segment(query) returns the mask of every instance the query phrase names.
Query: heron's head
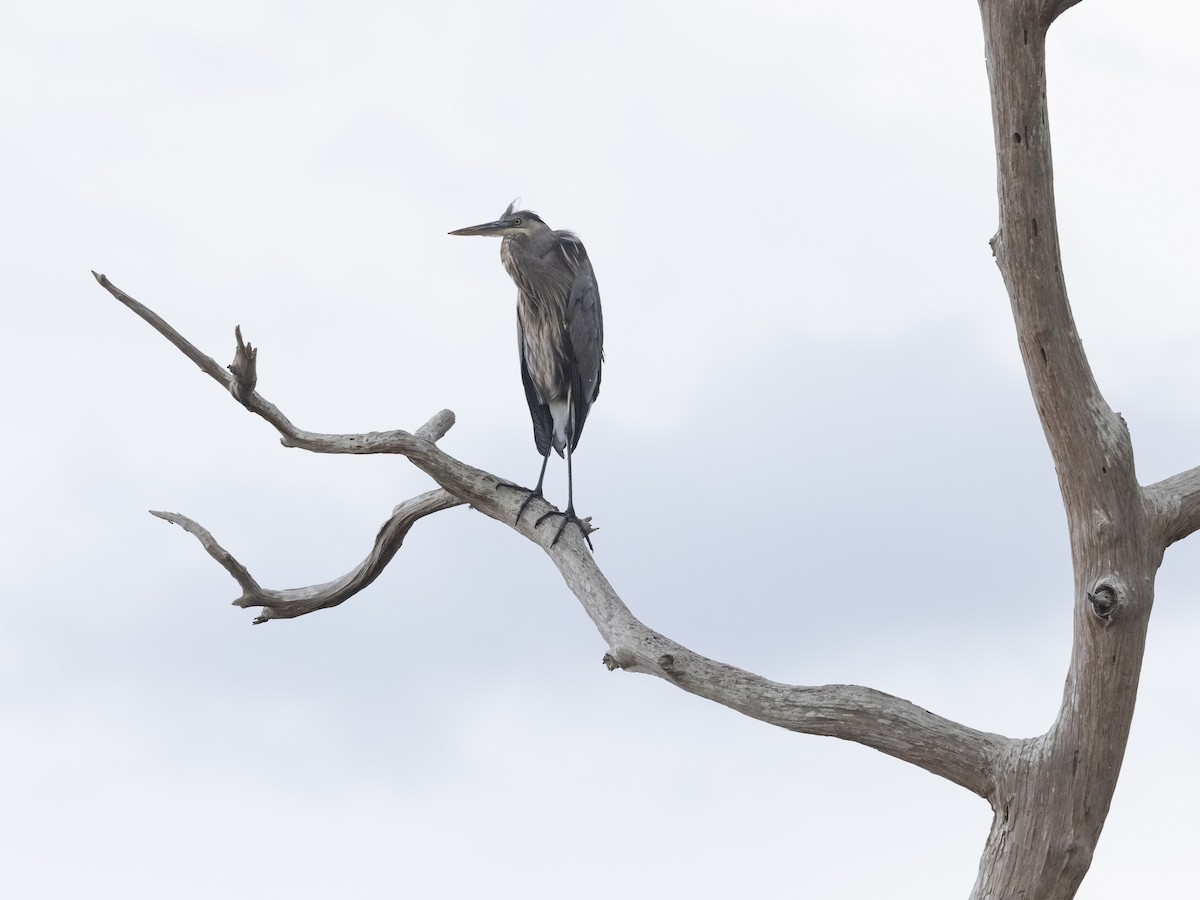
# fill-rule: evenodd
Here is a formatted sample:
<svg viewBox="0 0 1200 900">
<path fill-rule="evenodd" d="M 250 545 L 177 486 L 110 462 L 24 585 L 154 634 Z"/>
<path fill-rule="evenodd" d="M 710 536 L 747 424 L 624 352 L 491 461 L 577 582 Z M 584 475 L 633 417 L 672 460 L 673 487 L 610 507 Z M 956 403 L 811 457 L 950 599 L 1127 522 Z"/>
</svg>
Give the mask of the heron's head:
<svg viewBox="0 0 1200 900">
<path fill-rule="evenodd" d="M 465 236 L 494 236 L 507 237 L 519 235 L 532 235 L 549 229 L 537 213 L 527 210 L 514 210 L 515 201 L 510 203 L 504 214 L 497 220 L 482 224 L 463 228 L 449 232 L 450 235 Z"/>
</svg>

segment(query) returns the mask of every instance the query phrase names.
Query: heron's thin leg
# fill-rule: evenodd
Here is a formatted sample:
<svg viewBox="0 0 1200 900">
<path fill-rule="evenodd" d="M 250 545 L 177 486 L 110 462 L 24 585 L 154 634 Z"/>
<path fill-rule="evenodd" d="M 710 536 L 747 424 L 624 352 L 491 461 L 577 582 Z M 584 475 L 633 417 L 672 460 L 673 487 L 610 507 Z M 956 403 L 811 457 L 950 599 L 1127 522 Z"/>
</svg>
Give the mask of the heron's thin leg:
<svg viewBox="0 0 1200 900">
<path fill-rule="evenodd" d="M 519 509 L 516 520 L 518 523 L 526 508 L 534 497 L 543 498 L 543 482 L 548 463 L 549 455 L 549 451 L 544 457 L 536 486 L 532 492 L 526 496 Z"/>
<path fill-rule="evenodd" d="M 574 517 L 573 494 L 572 452 L 569 443 L 566 449 L 566 456 L 568 472 L 568 504 L 566 512 L 566 517 Z"/>
<path fill-rule="evenodd" d="M 544 457 L 536 487 L 532 491 L 522 486 L 506 482 L 497 483 L 497 488 L 506 488 L 526 492 L 527 495 L 519 508 L 514 524 L 519 522 L 528 505 L 535 497 L 544 499 L 543 490 L 543 483 L 549 457 L 549 451 Z"/>
<path fill-rule="evenodd" d="M 543 521 L 551 516 L 557 515 L 562 516 L 562 520 L 551 544 L 553 547 L 558 541 L 568 523 L 574 522 L 579 529 L 590 549 L 594 550 L 589 534 L 589 530 L 577 516 L 574 510 L 573 501 L 573 489 L 572 456 L 570 442 L 568 441 L 566 453 L 568 472 L 568 506 L 564 513 L 554 510 L 542 515 L 535 523 L 535 528 L 539 526 Z"/>
</svg>

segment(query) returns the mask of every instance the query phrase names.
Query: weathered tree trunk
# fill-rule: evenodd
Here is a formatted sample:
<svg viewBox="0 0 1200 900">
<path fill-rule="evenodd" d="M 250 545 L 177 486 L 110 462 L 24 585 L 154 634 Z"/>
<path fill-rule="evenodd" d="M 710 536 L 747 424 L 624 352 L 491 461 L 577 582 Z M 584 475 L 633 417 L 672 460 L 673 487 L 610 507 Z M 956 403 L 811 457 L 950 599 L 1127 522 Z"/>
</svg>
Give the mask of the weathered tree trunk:
<svg viewBox="0 0 1200 900">
<path fill-rule="evenodd" d="M 1075 577 L 1073 651 L 1060 711 L 1052 728 L 1042 737 L 1013 743 L 998 767 L 992 803 L 995 815 L 973 897 L 1063 900 L 1073 897 L 1088 869 L 1115 790 L 1133 714 L 1156 572 L 1165 546 L 1156 524 L 1154 504 L 1137 483 L 1129 433 L 1122 418 L 1109 408 L 1094 381 L 1067 300 L 1058 239 L 1046 97 L 1045 40 L 1049 24 L 1072 3 L 1043 0 L 981 0 L 998 169 L 1000 227 L 992 245 L 1009 294 L 1026 373 L 1056 467 L 1068 521 Z"/>
<path fill-rule="evenodd" d="M 654 675 L 678 687 L 784 729 L 856 741 L 928 770 L 989 800 L 995 815 L 972 896 L 977 899 L 1071 900 L 1088 869 L 1113 796 L 1132 720 L 1157 570 L 1166 547 L 1200 529 L 1200 466 L 1143 489 L 1137 482 L 1130 436 L 1122 418 L 1108 407 L 1093 378 L 1068 303 L 1059 250 L 1045 88 L 1045 37 L 1051 22 L 1078 0 L 981 0 L 997 159 L 1000 226 L 991 244 L 1010 297 L 1021 356 L 1058 475 L 1067 516 L 1075 575 L 1073 651 L 1059 714 L 1046 735 L 1021 740 L 968 728 L 883 692 L 855 685 L 783 685 L 697 654 L 642 624 L 618 596 L 573 528 L 556 544 L 535 524 L 542 509 L 518 520 L 519 494 L 497 489 L 499 478 L 447 455 L 436 444 L 453 423 L 453 414 L 443 410 L 419 430 L 334 435 L 301 430 L 256 390 L 255 351 L 237 333 L 238 355 L 227 372 L 154 313 L 98 274 L 99 283 L 170 341 L 249 410 L 273 425 L 286 445 L 319 453 L 404 455 L 440 487 L 400 504 L 382 528 L 368 557 L 348 574 L 320 585 L 280 591 L 263 588 L 202 526 L 177 513 L 155 513 L 192 533 L 243 589 L 235 605 L 263 608 L 255 622 L 303 615 L 344 602 L 372 582 L 398 550 L 409 529 L 426 516 L 465 502 L 543 547 L 607 644 L 607 667 Z"/>
</svg>

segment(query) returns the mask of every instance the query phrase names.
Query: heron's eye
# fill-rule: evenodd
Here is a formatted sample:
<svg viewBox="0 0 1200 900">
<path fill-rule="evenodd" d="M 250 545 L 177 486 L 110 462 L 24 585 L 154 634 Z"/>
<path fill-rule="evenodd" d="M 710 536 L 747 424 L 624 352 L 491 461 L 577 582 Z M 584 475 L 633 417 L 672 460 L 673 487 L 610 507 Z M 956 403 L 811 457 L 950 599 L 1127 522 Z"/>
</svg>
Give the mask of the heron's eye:
<svg viewBox="0 0 1200 900">
<path fill-rule="evenodd" d="M 521 217 L 515 217 L 513 220 L 513 224 L 516 225 L 520 225 L 522 221 Z"/>
</svg>

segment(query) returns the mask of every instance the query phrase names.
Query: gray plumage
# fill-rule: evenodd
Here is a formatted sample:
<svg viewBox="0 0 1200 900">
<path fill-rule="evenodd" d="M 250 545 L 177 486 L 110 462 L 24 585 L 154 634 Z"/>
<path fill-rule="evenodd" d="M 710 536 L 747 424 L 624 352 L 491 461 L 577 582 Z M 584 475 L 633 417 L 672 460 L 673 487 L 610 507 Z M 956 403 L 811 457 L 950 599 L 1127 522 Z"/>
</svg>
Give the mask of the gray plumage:
<svg viewBox="0 0 1200 900">
<path fill-rule="evenodd" d="M 451 235 L 478 235 L 501 236 L 501 262 L 517 287 L 518 345 L 522 380 L 531 416 L 536 448 L 544 458 L 537 485 L 522 505 L 518 518 L 533 497 L 540 496 L 550 448 L 567 457 L 569 500 L 555 543 L 567 521 L 574 520 L 587 537 L 587 531 L 574 515 L 571 454 L 578 444 L 588 414 L 599 393 L 603 356 L 603 319 L 595 274 L 583 243 L 573 232 L 551 230 L 537 214 L 527 210 L 514 211 L 511 203 L 500 220 L 453 231 Z"/>
</svg>

